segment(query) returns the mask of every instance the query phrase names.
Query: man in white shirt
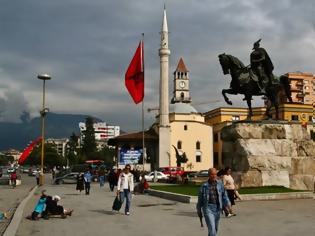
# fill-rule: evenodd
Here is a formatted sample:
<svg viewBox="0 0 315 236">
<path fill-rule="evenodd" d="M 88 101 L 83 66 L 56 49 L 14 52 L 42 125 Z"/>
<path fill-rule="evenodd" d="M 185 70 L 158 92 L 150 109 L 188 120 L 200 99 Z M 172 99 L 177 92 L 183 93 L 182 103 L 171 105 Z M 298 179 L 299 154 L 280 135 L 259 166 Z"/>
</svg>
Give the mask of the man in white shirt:
<svg viewBox="0 0 315 236">
<path fill-rule="evenodd" d="M 120 200 L 123 204 L 125 198 L 126 198 L 125 213 L 126 215 L 130 215 L 130 211 L 131 199 L 132 194 L 134 190 L 134 178 L 132 173 L 130 173 L 131 166 L 128 164 L 127 164 L 124 169 L 122 173 L 119 176 L 118 182 L 117 185 L 117 196 L 120 196 Z"/>
</svg>

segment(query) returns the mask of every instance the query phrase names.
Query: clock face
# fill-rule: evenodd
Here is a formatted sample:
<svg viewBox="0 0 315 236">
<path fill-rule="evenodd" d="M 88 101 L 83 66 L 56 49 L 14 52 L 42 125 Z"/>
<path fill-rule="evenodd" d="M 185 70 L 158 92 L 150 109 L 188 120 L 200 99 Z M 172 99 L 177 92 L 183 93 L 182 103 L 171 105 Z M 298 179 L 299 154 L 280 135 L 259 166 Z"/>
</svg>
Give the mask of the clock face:
<svg viewBox="0 0 315 236">
<path fill-rule="evenodd" d="M 180 88 L 184 88 L 185 86 L 185 82 L 183 81 L 182 80 L 179 84 Z"/>
</svg>

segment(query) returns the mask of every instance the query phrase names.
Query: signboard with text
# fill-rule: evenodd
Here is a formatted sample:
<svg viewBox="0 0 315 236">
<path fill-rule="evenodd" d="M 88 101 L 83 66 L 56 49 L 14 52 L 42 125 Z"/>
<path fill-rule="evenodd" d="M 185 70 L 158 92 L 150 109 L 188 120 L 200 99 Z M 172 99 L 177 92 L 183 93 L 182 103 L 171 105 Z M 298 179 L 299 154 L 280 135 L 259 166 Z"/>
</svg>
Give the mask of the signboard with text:
<svg viewBox="0 0 315 236">
<path fill-rule="evenodd" d="M 142 149 L 121 149 L 120 152 L 119 164 L 124 165 L 129 164 L 133 165 L 134 164 L 138 164 L 140 159 L 142 156 Z"/>
</svg>

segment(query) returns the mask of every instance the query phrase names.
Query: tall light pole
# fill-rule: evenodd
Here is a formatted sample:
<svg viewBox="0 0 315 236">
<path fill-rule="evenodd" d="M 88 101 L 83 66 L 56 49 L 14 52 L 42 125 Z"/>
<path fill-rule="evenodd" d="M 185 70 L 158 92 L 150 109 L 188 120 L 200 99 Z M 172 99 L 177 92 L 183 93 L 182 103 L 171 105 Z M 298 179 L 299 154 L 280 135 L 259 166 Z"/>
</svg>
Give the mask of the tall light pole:
<svg viewBox="0 0 315 236">
<path fill-rule="evenodd" d="M 43 81 L 43 86 L 42 105 L 42 110 L 40 111 L 41 119 L 41 135 L 42 139 L 41 148 L 41 166 L 40 181 L 40 185 L 43 185 L 44 183 L 44 153 L 45 135 L 45 124 L 44 120 L 46 113 L 50 110 L 47 108 L 45 108 L 45 84 L 46 80 L 50 80 L 52 78 L 47 74 L 41 74 L 37 76 L 37 78 Z"/>
</svg>

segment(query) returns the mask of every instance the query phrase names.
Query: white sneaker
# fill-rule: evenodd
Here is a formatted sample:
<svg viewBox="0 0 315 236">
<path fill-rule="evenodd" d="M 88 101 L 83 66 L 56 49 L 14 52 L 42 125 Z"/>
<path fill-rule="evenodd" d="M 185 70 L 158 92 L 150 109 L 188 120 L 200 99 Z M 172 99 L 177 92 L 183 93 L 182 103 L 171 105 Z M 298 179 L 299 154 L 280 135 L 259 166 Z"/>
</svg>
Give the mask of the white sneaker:
<svg viewBox="0 0 315 236">
<path fill-rule="evenodd" d="M 126 212 L 126 215 L 130 215 L 130 212 Z"/>
<path fill-rule="evenodd" d="M 234 215 L 230 213 L 225 217 L 229 218 L 233 216 Z"/>
</svg>

